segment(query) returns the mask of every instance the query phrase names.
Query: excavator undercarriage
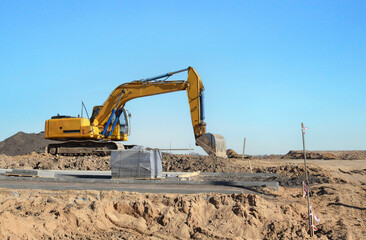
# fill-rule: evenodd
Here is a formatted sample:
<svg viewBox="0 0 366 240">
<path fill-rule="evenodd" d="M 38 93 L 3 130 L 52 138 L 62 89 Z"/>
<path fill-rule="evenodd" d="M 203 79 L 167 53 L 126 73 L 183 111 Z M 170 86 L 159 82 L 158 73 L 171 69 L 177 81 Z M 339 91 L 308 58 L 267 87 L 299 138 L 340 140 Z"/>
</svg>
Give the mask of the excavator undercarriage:
<svg viewBox="0 0 366 240">
<path fill-rule="evenodd" d="M 93 155 L 102 156 L 110 155 L 111 150 L 123 150 L 126 148 L 122 144 L 110 141 L 76 140 L 69 141 L 58 143 L 54 143 L 47 145 L 46 152 L 53 155 L 75 156 Z"/>
</svg>

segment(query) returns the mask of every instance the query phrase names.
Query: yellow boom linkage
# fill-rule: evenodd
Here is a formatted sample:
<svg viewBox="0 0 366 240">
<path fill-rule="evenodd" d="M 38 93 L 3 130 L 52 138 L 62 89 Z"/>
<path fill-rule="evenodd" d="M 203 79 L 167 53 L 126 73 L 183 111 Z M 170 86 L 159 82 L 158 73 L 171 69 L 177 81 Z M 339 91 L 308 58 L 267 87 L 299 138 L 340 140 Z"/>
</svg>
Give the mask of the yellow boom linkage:
<svg viewBox="0 0 366 240">
<path fill-rule="evenodd" d="M 127 102 L 133 99 L 143 97 L 179 91 L 186 90 L 191 113 L 192 124 L 196 141 L 196 145 L 200 146 L 210 155 L 226 157 L 226 148 L 224 138 L 220 135 L 206 133 L 206 125 L 203 114 L 203 92 L 204 88 L 200 77 L 193 67 L 189 67 L 186 69 L 161 75 L 156 77 L 144 79 L 122 84 L 115 89 L 113 91 L 103 105 L 94 107 L 91 119 L 62 116 L 58 116 L 46 121 L 45 128 L 45 138 L 56 140 L 71 141 L 67 143 L 55 144 L 48 147 L 48 152 L 54 154 L 60 153 L 83 154 L 93 153 L 94 150 L 99 151 L 105 151 L 106 149 L 116 149 L 110 142 L 106 143 L 107 140 L 120 141 L 125 141 L 128 139 L 129 125 L 128 117 L 124 107 Z M 173 81 L 159 80 L 184 71 L 188 71 L 188 77 L 186 81 L 180 80 Z M 105 148 L 101 147 L 102 143 L 109 146 Z"/>
</svg>

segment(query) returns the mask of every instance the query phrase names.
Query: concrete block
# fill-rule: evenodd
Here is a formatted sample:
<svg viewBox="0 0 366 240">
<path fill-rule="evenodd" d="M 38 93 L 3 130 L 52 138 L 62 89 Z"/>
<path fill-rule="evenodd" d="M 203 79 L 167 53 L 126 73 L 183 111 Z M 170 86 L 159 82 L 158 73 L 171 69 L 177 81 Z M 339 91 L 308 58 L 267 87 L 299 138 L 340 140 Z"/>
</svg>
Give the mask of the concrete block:
<svg viewBox="0 0 366 240">
<path fill-rule="evenodd" d="M 162 156 L 160 150 L 148 149 L 141 146 L 137 146 L 131 149 L 114 151 L 111 152 L 111 168 L 112 178 L 143 178 L 147 179 L 154 178 L 162 178 Z"/>
</svg>

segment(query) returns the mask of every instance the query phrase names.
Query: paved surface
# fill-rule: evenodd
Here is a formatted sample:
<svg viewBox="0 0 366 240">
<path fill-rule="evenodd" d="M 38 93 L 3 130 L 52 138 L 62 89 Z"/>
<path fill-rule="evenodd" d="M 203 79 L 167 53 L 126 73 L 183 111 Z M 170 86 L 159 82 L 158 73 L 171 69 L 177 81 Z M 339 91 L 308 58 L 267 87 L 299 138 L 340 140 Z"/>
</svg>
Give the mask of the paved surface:
<svg viewBox="0 0 366 240">
<path fill-rule="evenodd" d="M 186 194 L 193 193 L 203 193 L 214 192 L 226 194 L 239 193 L 253 193 L 253 192 L 244 188 L 237 187 L 223 186 L 204 185 L 200 185 L 166 184 L 131 184 L 109 183 L 104 183 L 72 182 L 68 182 L 66 185 L 65 182 L 36 181 L 28 181 L 23 179 L 19 179 L 16 181 L 12 180 L 8 180 L 0 179 L 0 187 L 4 188 L 19 189 L 34 189 L 57 190 L 103 190 L 107 191 L 109 190 L 124 191 L 144 193 L 182 193 Z"/>
<path fill-rule="evenodd" d="M 146 180 L 136 179 L 111 179 L 111 171 L 74 171 L 52 170 L 24 170 L 0 169 L 0 187 L 4 188 L 21 189 L 35 189 L 58 190 L 109 190 L 124 191 L 146 193 L 203 193 L 214 192 L 227 194 L 238 193 L 256 193 L 251 187 L 262 187 L 266 186 L 278 189 L 278 182 L 252 181 L 219 181 L 215 180 L 191 181 L 180 181 L 177 176 L 182 173 L 174 173 L 170 172 L 164 174 L 171 176 L 162 180 L 155 179 Z M 22 174 L 34 177 L 10 176 L 6 176 L 6 174 Z M 247 176 L 255 176 L 255 174 L 244 174 Z M 227 176 L 227 172 L 223 175 Z M 217 173 L 212 175 L 217 175 Z"/>
</svg>

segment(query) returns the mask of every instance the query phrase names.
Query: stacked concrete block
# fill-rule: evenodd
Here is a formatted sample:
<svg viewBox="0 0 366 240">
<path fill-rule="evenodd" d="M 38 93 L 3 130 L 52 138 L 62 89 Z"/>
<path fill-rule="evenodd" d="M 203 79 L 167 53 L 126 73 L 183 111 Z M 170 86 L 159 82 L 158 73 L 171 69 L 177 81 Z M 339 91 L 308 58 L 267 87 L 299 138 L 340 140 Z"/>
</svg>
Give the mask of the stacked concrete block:
<svg viewBox="0 0 366 240">
<path fill-rule="evenodd" d="M 162 178 L 162 156 L 160 150 L 150 149 L 140 146 L 135 146 L 134 148 L 126 150 L 114 151 L 111 152 L 111 164 L 112 178 Z"/>
</svg>

